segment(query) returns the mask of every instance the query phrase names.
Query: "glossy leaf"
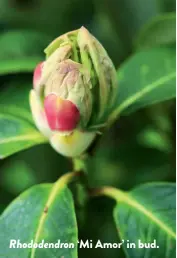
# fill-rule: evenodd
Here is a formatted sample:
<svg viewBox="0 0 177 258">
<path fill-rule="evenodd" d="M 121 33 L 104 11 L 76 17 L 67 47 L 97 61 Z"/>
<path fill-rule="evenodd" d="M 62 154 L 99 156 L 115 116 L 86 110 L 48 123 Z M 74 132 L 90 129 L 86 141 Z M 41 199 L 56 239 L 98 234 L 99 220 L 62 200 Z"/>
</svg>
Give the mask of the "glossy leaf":
<svg viewBox="0 0 177 258">
<path fill-rule="evenodd" d="M 1 93 L 0 96 L 0 113 L 10 114 L 15 116 L 24 118 L 25 120 L 29 120 L 30 122 L 34 124 L 33 121 L 30 108 L 29 101 L 29 93 L 32 87 L 32 83 L 24 80 L 25 79 L 19 79 L 7 83 L 4 85 L 5 87 Z"/>
<path fill-rule="evenodd" d="M 15 73 L 28 72 L 32 72 L 35 67 L 44 57 L 43 50 L 50 40 L 46 35 L 38 32 L 32 31 L 19 30 L 15 31 L 11 31 L 0 35 L 0 75 L 11 74 Z"/>
<path fill-rule="evenodd" d="M 159 45 L 163 46 L 164 45 L 171 44 L 175 44 L 176 40 L 176 14 L 174 13 L 165 13 L 167 14 L 160 15 L 154 18 L 144 26 L 142 30 L 140 32 L 136 40 L 136 44 L 135 44 L 137 49 L 147 48 L 151 47 L 155 47 Z"/>
<path fill-rule="evenodd" d="M 114 212 L 114 216 L 119 235 L 125 240 L 123 246 L 125 249 L 127 257 L 135 257 L 139 258 L 146 257 L 148 258 L 157 257 L 175 258 L 176 236 L 175 230 L 176 220 L 176 185 L 172 183 L 154 183 L 143 185 L 129 192 L 124 192 L 117 190 L 112 191 L 112 195 L 118 201 Z M 153 243 L 155 239 L 158 247 L 154 248 L 139 248 L 138 240 L 142 243 Z M 128 248 L 127 244 L 128 240 L 130 244 L 135 242 L 136 248 Z"/>
<path fill-rule="evenodd" d="M 4 158 L 17 152 L 26 149 L 35 145 L 40 144 L 46 142 L 46 140 L 29 121 L 16 117 L 16 116 L 5 113 L 0 113 L 0 129 L 1 127 L 0 134 L 0 158 Z"/>
<path fill-rule="evenodd" d="M 0 61 L 0 75 L 12 74 L 16 73 L 31 72 L 32 72 L 37 64 L 41 61 L 41 57 L 27 57 L 25 58 L 20 58 L 16 60 L 6 60 Z"/>
<path fill-rule="evenodd" d="M 0 244 L 1 248 L 0 253 L 0 257 L 5 257 L 12 258 L 16 257 L 43 258 L 51 257 L 56 258 L 60 257 L 73 258 L 77 258 L 77 225 L 74 208 L 73 199 L 70 191 L 66 185 L 65 178 L 71 175 L 67 174 L 60 179 L 54 184 L 45 184 L 34 186 L 22 194 L 12 202 L 2 215 L 0 219 Z M 60 240 L 61 243 L 74 243 L 74 248 L 36 248 L 9 248 L 10 239 L 18 240 L 19 239 L 21 243 L 29 243 L 33 240 L 34 243 L 41 243 L 42 239 L 46 243 L 56 243 Z"/>
<path fill-rule="evenodd" d="M 175 85 L 176 71 L 175 50 L 166 48 L 158 49 L 153 49 L 137 53 L 125 62 L 118 70 L 118 84 L 119 86 L 116 106 L 111 116 L 110 121 L 115 119 L 122 113 L 130 113 L 136 111 L 136 110 L 149 105 L 163 101 L 176 97 L 176 89 Z"/>
</svg>

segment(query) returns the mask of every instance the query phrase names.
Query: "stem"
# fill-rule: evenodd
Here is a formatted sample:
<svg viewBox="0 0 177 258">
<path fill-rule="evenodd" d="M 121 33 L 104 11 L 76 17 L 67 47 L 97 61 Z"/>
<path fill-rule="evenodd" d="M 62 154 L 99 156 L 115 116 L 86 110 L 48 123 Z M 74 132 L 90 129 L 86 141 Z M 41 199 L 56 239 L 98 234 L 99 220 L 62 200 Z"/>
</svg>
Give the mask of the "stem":
<svg viewBox="0 0 177 258">
<path fill-rule="evenodd" d="M 118 202 L 123 201 L 121 202 L 126 201 L 127 201 L 127 193 L 123 191 L 112 187 L 107 186 L 105 187 L 100 188 L 96 189 L 93 189 L 90 191 L 90 195 L 94 197 L 99 196 L 103 196 L 101 195 L 106 196 L 112 198 L 117 202 L 120 201 Z"/>
<path fill-rule="evenodd" d="M 82 173 L 80 171 L 76 171 L 74 172 L 70 172 L 65 174 L 59 178 L 55 184 L 58 185 L 58 184 L 63 185 L 63 186 L 68 184 L 72 182 L 75 177 L 80 176 L 81 176 Z"/>
<path fill-rule="evenodd" d="M 73 169 L 74 171 L 78 171 L 80 174 L 81 175 L 80 180 L 80 184 L 82 184 L 84 186 L 85 190 L 87 193 L 87 194 L 90 192 L 90 188 L 88 182 L 87 174 L 87 170 L 85 162 L 88 158 L 90 156 L 86 153 L 87 154 L 84 154 L 78 158 L 73 158 L 72 163 L 73 161 Z"/>
<path fill-rule="evenodd" d="M 73 158 L 72 160 L 73 166 L 73 170 L 75 171 L 79 171 L 83 173 L 86 173 L 86 168 L 85 161 L 87 157 L 87 155 L 82 155 L 84 156 L 80 156 L 79 158 Z"/>
</svg>

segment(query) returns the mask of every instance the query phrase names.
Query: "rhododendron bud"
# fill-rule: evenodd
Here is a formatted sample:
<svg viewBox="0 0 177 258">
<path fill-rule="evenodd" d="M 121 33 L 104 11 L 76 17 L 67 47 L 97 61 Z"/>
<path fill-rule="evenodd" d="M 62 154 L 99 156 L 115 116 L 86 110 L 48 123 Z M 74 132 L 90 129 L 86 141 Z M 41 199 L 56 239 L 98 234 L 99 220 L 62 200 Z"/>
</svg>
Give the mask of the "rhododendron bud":
<svg viewBox="0 0 177 258">
<path fill-rule="evenodd" d="M 109 111 L 113 107 L 116 93 L 114 91 L 117 87 L 116 71 L 111 61 L 102 45 L 83 27 L 81 29 L 67 33 L 54 40 L 45 50 L 46 56 L 46 60 L 40 63 L 35 69 L 33 79 L 33 90 L 31 90 L 30 99 L 31 110 L 37 127 L 49 140 L 52 146 L 60 153 L 64 155 L 73 157 L 79 155 L 87 149 L 94 139 L 102 124 L 106 125 L 109 115 Z"/>
</svg>

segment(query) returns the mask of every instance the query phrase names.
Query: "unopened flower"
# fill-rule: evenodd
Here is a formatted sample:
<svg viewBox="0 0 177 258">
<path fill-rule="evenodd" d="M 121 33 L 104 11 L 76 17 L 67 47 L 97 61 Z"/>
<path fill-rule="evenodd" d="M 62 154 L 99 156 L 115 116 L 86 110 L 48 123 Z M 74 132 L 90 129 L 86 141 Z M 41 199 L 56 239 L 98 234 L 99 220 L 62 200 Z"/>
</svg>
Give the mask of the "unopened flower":
<svg viewBox="0 0 177 258">
<path fill-rule="evenodd" d="M 90 34 L 83 26 L 81 29 L 67 33 L 54 40 L 45 50 L 46 56 L 46 60 L 38 65 L 34 71 L 33 84 L 34 88 L 30 94 L 30 103 L 33 116 L 37 127 L 49 140 L 52 146 L 60 153 L 64 155 L 73 157 L 79 155 L 85 151 L 94 139 L 101 126 L 106 123 L 109 116 L 109 110 L 113 107 L 115 98 L 115 90 L 117 86 L 116 72 L 112 63 L 105 50 L 95 37 Z"/>
</svg>

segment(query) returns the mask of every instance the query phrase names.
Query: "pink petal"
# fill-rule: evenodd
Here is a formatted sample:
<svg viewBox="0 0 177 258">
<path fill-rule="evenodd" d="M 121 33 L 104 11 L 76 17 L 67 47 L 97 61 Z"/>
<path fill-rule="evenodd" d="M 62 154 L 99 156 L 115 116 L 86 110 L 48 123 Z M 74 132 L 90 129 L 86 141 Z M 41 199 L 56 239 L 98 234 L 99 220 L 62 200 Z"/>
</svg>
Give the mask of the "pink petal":
<svg viewBox="0 0 177 258">
<path fill-rule="evenodd" d="M 42 133 L 43 134 L 47 137 L 49 137 L 52 133 L 51 129 L 49 127 L 45 113 L 44 109 L 43 104 L 40 98 L 34 89 L 30 91 L 30 104 L 33 117 L 34 120 L 37 127 Z"/>
<path fill-rule="evenodd" d="M 36 67 L 34 71 L 33 78 L 33 85 L 34 89 L 37 87 L 41 77 L 43 65 L 44 62 L 40 62 L 42 63 L 39 63 Z"/>
<path fill-rule="evenodd" d="M 71 101 L 62 99 L 54 94 L 50 94 L 45 98 L 44 103 L 44 107 L 47 119 L 49 126 L 52 130 L 61 131 L 71 131 L 76 128 L 80 118 L 80 114 L 78 109 L 77 108 Z"/>
</svg>

